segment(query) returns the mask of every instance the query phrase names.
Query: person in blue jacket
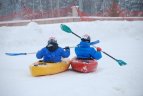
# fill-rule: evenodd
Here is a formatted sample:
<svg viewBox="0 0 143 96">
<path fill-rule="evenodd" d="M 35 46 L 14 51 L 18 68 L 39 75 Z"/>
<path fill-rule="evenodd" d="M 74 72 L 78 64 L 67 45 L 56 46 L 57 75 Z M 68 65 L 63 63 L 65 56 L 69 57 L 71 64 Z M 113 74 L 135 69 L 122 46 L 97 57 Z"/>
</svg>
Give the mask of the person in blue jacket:
<svg viewBox="0 0 143 96">
<path fill-rule="evenodd" d="M 101 50 L 103 50 L 99 47 L 96 47 L 96 51 L 93 47 L 90 47 L 90 36 L 86 34 L 81 38 L 81 41 L 77 46 L 75 49 L 75 53 L 77 57 L 77 59 L 85 59 L 83 60 L 87 59 L 86 60 L 90 59 L 94 59 L 98 60 L 102 58 Z"/>
<path fill-rule="evenodd" d="M 54 37 L 50 37 L 48 41 L 48 42 L 47 46 L 43 48 L 39 51 L 36 53 L 36 57 L 39 59 L 42 59 L 43 57 L 43 61 L 46 62 L 52 63 L 61 62 L 62 57 L 63 58 L 65 58 L 69 57 L 70 53 L 70 48 L 68 47 L 63 48 L 59 47 L 57 41 Z"/>
</svg>

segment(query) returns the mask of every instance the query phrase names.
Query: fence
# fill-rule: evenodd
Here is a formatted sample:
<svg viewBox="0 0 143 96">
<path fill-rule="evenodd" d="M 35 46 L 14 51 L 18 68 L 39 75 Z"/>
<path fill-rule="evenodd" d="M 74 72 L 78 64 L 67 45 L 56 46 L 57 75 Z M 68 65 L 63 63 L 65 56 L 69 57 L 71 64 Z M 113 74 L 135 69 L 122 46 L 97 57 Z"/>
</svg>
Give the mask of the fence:
<svg viewBox="0 0 143 96">
<path fill-rule="evenodd" d="M 106 17 L 143 17 L 143 0 L 32 0 L 34 2 L 30 2 L 32 1 L 30 0 L 16 0 L 20 2 L 16 3 L 13 4 L 15 4 L 15 10 L 5 12 L 5 14 L 0 14 L 0 21 L 15 20 L 28 20 L 46 18 L 65 17 L 73 16 L 72 15 L 72 6 L 77 6 L 80 8 L 77 8 L 78 12 L 78 14 L 80 17 L 87 16 Z M 8 6 L 3 9 L 3 7 L 0 8 L 4 10 L 5 10 L 10 7 Z M 48 5 L 44 5 L 44 1 L 46 1 Z M 1 9 L 0 13 L 2 13 L 2 10 Z M 35 3 L 33 3 L 37 1 L 39 2 Z M 17 8 L 16 6 L 20 5 Z M 13 5 L 12 9 L 14 7 Z M 67 2 L 69 3 L 64 3 Z M 25 3 L 23 2 L 25 1 Z M 0 4 L 1 6 L 1 2 Z M 27 2 L 29 3 L 26 3 Z M 29 4 L 31 5 L 28 5 Z"/>
</svg>

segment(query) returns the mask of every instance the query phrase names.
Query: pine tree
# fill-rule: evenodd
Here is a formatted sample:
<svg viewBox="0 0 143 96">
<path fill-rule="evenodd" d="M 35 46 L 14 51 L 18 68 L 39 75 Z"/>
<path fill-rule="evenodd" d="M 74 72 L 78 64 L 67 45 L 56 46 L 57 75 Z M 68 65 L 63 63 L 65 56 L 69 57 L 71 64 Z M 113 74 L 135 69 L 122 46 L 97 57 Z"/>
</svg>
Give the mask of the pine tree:
<svg viewBox="0 0 143 96">
<path fill-rule="evenodd" d="M 108 13 L 109 11 L 109 16 L 114 17 L 119 17 L 122 11 L 121 10 L 118 4 L 119 1 L 117 0 L 112 0 L 111 8 L 110 6 Z"/>
</svg>

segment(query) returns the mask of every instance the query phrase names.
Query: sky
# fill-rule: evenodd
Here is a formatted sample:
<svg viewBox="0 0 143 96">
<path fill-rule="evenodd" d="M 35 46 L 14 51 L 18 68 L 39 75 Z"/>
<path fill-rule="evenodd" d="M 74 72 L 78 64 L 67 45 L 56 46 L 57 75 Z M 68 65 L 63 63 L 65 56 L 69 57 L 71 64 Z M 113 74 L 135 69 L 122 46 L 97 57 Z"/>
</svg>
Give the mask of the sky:
<svg viewBox="0 0 143 96">
<path fill-rule="evenodd" d="M 143 55 L 142 51 L 143 47 L 143 21 L 96 21 L 92 22 L 85 22 L 63 23 L 71 27 L 72 31 L 81 36 L 88 33 L 91 37 L 91 41 L 100 40 L 100 43 L 96 44 L 97 47 L 101 47 L 103 51 L 107 52 L 109 54 L 117 59 L 123 60 L 123 61 L 127 62 L 127 66 L 119 66 L 117 62 L 112 59 L 104 54 L 102 54 L 102 59 L 98 60 L 98 66 L 96 72 L 86 73 L 80 73 L 73 71 L 70 66 L 68 71 L 61 73 L 53 75 L 42 76 L 38 77 L 32 77 L 29 66 L 38 60 L 34 54 L 23 55 L 15 56 L 8 56 L 4 54 L 7 52 L 23 52 L 25 53 L 36 52 L 47 45 L 48 38 L 52 36 L 56 38 L 58 42 L 60 47 L 71 46 L 76 46 L 80 41 L 80 39 L 72 34 L 64 32 L 59 28 L 61 23 L 40 25 L 35 22 L 31 22 L 24 26 L 16 26 L 10 27 L 4 26 L 0 27 L 0 47 L 1 45 L 0 52 L 0 96 L 76 96 L 122 96 L 143 96 L 143 91 L 142 93 L 143 85 L 143 68 L 142 59 Z M 69 58 L 70 59 L 74 58 L 75 56 L 74 48 L 70 48 L 71 54 Z"/>
</svg>

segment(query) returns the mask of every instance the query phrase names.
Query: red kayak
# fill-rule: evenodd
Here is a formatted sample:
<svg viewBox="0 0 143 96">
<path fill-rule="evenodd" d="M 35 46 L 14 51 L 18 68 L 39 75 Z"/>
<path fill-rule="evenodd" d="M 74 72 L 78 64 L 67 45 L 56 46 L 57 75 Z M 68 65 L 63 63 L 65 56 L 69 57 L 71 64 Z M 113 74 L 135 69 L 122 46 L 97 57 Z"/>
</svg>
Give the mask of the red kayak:
<svg viewBox="0 0 143 96">
<path fill-rule="evenodd" d="M 73 70 L 83 73 L 87 73 L 95 71 L 97 68 L 98 62 L 97 61 L 93 59 L 94 60 L 83 60 L 75 59 L 75 58 L 71 60 L 71 66 Z"/>
</svg>

